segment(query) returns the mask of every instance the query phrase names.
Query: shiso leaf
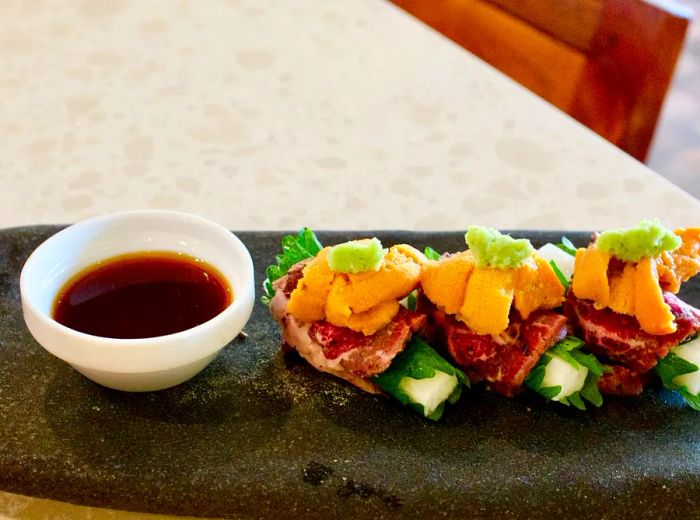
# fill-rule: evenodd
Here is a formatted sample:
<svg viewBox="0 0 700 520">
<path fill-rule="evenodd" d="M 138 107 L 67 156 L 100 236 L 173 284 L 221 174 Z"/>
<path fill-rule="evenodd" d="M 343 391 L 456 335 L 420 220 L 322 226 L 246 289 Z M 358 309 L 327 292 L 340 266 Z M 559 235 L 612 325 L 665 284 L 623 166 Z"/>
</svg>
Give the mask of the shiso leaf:
<svg viewBox="0 0 700 520">
<path fill-rule="evenodd" d="M 657 218 L 652 220 L 643 220 L 636 227 L 615 229 L 601 233 L 596 240 L 596 245 L 599 250 L 610 254 L 624 261 L 631 262 L 636 262 L 645 257 L 653 257 L 665 251 L 673 251 L 682 245 L 682 239 L 672 231 L 664 227 Z"/>
<path fill-rule="evenodd" d="M 507 235 L 501 234 L 497 229 L 479 226 L 470 226 L 465 236 L 466 243 L 474 255 L 477 267 L 491 267 L 505 269 L 514 269 L 520 267 L 527 258 L 535 251 L 528 239 L 515 239 Z"/>
<path fill-rule="evenodd" d="M 275 291 L 272 285 L 274 281 L 286 275 L 289 269 L 298 262 L 307 258 L 315 257 L 322 248 L 321 244 L 311 229 L 304 226 L 297 235 L 287 235 L 281 239 L 281 244 L 282 254 L 277 254 L 275 258 L 276 264 L 269 265 L 266 269 L 266 278 L 263 283 L 263 295 L 260 297 L 263 304 L 268 305 L 274 296 Z"/>
<path fill-rule="evenodd" d="M 682 387 L 677 390 L 681 395 L 689 406 L 696 411 L 700 411 L 700 396 L 691 394 L 687 391 L 686 387 Z"/>
<path fill-rule="evenodd" d="M 384 391 L 402 403 L 409 406 L 428 418 L 434 420 L 439 420 L 444 410 L 444 403 L 440 404 L 432 413 L 426 414 L 423 404 L 415 402 L 402 388 L 402 382 L 406 377 L 419 380 L 435 377 L 436 372 L 441 372 L 449 376 L 454 376 L 457 382 L 456 386 L 451 393 L 445 400 L 453 403 L 460 397 L 462 386 L 469 386 L 469 381 L 466 375 L 460 370 L 453 366 L 441 356 L 418 336 L 414 336 L 409 342 L 405 350 L 397 355 L 387 370 L 371 379 Z"/>
<path fill-rule="evenodd" d="M 600 393 L 597 382 L 599 377 L 590 377 L 591 372 L 589 367 L 589 377 L 585 380 L 584 386 L 580 391 L 581 396 L 586 400 L 598 408 L 602 405 L 603 401 L 602 395 Z"/>
<path fill-rule="evenodd" d="M 602 376 L 605 371 L 605 367 L 600 363 L 594 355 L 585 353 L 577 349 L 569 353 L 579 364 L 589 369 L 589 371 L 598 376 Z"/>
<path fill-rule="evenodd" d="M 550 387 L 540 388 L 538 391 L 545 399 L 550 400 L 556 396 L 561 392 L 561 386 Z M 565 403 L 566 405 L 565 400 L 560 401 Z"/>
<path fill-rule="evenodd" d="M 544 378 L 546 370 L 545 371 L 546 365 L 544 364 L 538 363 L 534 369 L 527 375 L 524 381 L 525 385 L 532 389 L 537 389 L 541 388 L 542 382 Z M 543 357 L 547 355 L 546 353 Z"/>
<path fill-rule="evenodd" d="M 666 357 L 659 361 L 655 368 L 655 372 L 661 379 L 665 387 L 672 389 L 678 389 L 679 387 L 673 381 L 676 377 L 697 371 L 700 367 L 693 363 L 684 359 L 672 352 L 670 352 Z"/>
<path fill-rule="evenodd" d="M 700 411 L 700 394 L 692 394 L 686 385 L 679 384 L 674 381 L 677 377 L 697 372 L 700 368 L 694 363 L 683 358 L 675 353 L 673 349 L 665 358 L 661 359 L 654 369 L 655 373 L 659 376 L 664 386 L 669 389 L 674 390 L 679 392 L 689 406 L 696 411 Z M 675 348 L 677 348 L 689 342 L 685 340 Z M 693 337 L 691 341 L 697 338 Z"/>
<path fill-rule="evenodd" d="M 581 389 L 568 395 L 561 397 L 558 402 L 568 406 L 570 405 L 585 411 L 584 399 L 597 407 L 602 405 L 602 397 L 597 386 L 598 380 L 605 370 L 604 366 L 591 354 L 586 353 L 580 350 L 585 344 L 581 339 L 571 336 L 567 336 L 546 352 L 540 359 L 535 367 L 525 379 L 524 385 L 542 395 L 546 400 L 551 400 L 561 392 L 562 386 L 542 387 L 548 365 L 555 356 L 564 361 L 577 370 L 585 367 L 588 371 L 586 378 Z"/>
<path fill-rule="evenodd" d="M 581 397 L 580 392 L 577 392 L 572 394 L 567 397 L 568 402 L 575 407 L 580 410 L 585 410 L 586 408 L 584 403 Z"/>
</svg>

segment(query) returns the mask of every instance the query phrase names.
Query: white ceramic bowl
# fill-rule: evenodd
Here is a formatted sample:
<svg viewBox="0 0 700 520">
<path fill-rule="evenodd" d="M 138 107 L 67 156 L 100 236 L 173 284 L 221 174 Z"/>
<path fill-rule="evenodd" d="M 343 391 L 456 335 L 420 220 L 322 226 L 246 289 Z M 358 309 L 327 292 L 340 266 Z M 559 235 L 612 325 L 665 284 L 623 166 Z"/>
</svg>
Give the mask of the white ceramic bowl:
<svg viewBox="0 0 700 520">
<path fill-rule="evenodd" d="M 64 229 L 47 240 L 32 253 L 21 271 L 20 285 L 23 313 L 29 331 L 46 350 L 68 363 L 88 378 L 107 387 L 129 391 L 149 391 L 167 388 L 185 381 L 204 369 L 215 357 L 243 328 L 250 316 L 254 301 L 254 277 L 252 260 L 247 249 L 236 236 L 218 224 L 197 216 L 172 211 L 134 211 L 111 214 L 84 221 Z M 229 282 L 233 291 L 233 302 L 219 314 L 205 323 L 175 334 L 141 339 L 115 339 L 95 336 L 79 332 L 56 322 L 51 316 L 52 306 L 59 290 L 76 273 L 100 260 L 123 254 L 150 250 L 181 252 L 203 260 L 216 268 Z"/>
</svg>

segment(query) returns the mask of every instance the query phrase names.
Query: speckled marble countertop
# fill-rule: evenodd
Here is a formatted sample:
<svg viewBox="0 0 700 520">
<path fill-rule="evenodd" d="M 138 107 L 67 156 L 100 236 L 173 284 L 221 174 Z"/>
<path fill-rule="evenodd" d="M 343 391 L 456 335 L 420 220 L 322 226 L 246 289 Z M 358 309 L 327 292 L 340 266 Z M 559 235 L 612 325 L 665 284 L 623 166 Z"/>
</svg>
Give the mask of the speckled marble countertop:
<svg viewBox="0 0 700 520">
<path fill-rule="evenodd" d="M 266 2 L 264 8 L 257 0 L 74 0 L 3 0 L 0 11 L 0 226 L 68 222 L 110 211 L 139 208 L 170 208 L 202 214 L 234 229 L 345 228 L 462 229 L 472 222 L 506 228 L 589 229 L 631 224 L 646 216 L 658 216 L 669 226 L 700 224 L 699 202 L 388 3 L 378 0 Z M 63 505 L 0 493 L 0 510 L 11 518 L 38 517 Z M 104 515 L 97 510 L 65 506 L 62 515 Z"/>
<path fill-rule="evenodd" d="M 508 228 L 595 228 L 633 223 L 645 216 L 659 216 L 670 225 L 700 222 L 700 203 L 391 5 L 378 0 L 266 2 L 265 7 L 255 0 L 184 1 L 89 0 L 79 1 L 6 0 L 0 3 L 0 186 L 0 224 L 4 226 L 72 221 L 104 212 L 130 208 L 171 208 L 200 213 L 236 229 L 296 228 L 304 224 L 326 228 L 461 229 L 473 222 Z"/>
</svg>

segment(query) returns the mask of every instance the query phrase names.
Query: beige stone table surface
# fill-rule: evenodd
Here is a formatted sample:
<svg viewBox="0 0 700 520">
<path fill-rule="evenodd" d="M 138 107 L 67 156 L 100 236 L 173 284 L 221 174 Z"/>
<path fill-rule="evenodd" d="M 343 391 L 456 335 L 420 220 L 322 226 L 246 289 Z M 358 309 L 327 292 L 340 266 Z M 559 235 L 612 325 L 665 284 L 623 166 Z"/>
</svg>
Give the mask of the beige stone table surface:
<svg viewBox="0 0 700 520">
<path fill-rule="evenodd" d="M 2 0 L 0 10 L 0 227 L 73 221 L 111 211 L 138 208 L 169 208 L 202 214 L 234 229 L 292 229 L 305 225 L 327 229 L 403 228 L 457 230 L 475 222 L 504 228 L 591 229 L 632 224 L 644 217 L 660 217 L 668 226 L 700 225 L 700 202 L 396 8 L 380 0 L 269 0 Z M 134 514 L 110 512 L 0 493 L 0 518 L 136 518 Z"/>
</svg>

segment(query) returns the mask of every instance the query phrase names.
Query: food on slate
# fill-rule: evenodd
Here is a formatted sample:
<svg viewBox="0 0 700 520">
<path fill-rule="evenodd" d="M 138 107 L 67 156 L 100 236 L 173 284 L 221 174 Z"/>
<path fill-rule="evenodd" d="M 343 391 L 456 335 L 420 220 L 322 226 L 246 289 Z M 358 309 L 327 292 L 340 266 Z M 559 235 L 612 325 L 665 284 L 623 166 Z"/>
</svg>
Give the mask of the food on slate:
<svg viewBox="0 0 700 520">
<path fill-rule="evenodd" d="M 675 296 L 683 283 L 700 271 L 700 227 L 669 231 L 657 221 L 644 221 L 634 228 L 614 230 L 595 235 L 588 247 L 578 249 L 567 239 L 535 250 L 528 240 L 516 239 L 489 228 L 471 226 L 466 234 L 467 251 L 441 255 L 428 247 L 423 254 L 405 243 L 385 250 L 377 238 L 349 242 L 324 249 L 308 229 L 282 240 L 284 254 L 277 257 L 278 265 L 269 267 L 264 299 L 282 326 L 284 342 L 318 369 L 340 377 L 371 393 L 384 392 L 435 420 L 442 414 L 445 402 L 456 402 L 463 384 L 483 381 L 488 389 L 511 397 L 527 387 L 549 400 L 585 410 L 585 404 L 602 405 L 601 393 L 637 395 L 656 373 L 666 387 L 677 390 L 693 408 L 700 410 L 700 312 Z M 466 375 L 428 346 L 425 340 L 445 349 Z"/>
<path fill-rule="evenodd" d="M 280 323 L 285 346 L 295 350 L 315 368 L 342 378 L 368 392 L 377 393 L 385 392 L 416 409 L 428 418 L 437 419 L 441 416 L 446 402 L 456 402 L 467 379 L 462 372 L 454 368 L 416 335 L 426 328 L 426 316 L 403 307 L 399 302 L 415 290 L 419 283 L 423 264 L 427 261 L 422 253 L 408 245 L 397 245 L 385 250 L 377 239 L 354 241 L 324 249 L 310 230 L 304 229 L 296 236 L 287 236 L 282 240 L 283 254 L 277 257 L 277 265 L 268 268 L 268 279 L 265 283 L 265 301 L 269 302 L 272 315 Z"/>
<path fill-rule="evenodd" d="M 693 382 L 698 375 L 692 376 L 696 349 L 693 342 L 686 348 L 681 344 L 695 336 L 700 328 L 700 312 L 677 297 L 681 284 L 700 271 L 700 228 L 679 229 L 673 232 L 664 228 L 656 221 L 644 221 L 636 227 L 600 233 L 586 248 L 577 249 L 572 287 L 564 306 L 565 314 L 572 320 L 578 334 L 586 343 L 589 350 L 603 359 L 610 366 L 599 382 L 601 391 L 614 394 L 631 395 L 640 393 L 652 376 L 651 370 L 662 360 L 657 370 L 665 384 L 671 388 L 686 389 L 684 395 L 698 395 Z"/>
<path fill-rule="evenodd" d="M 484 381 L 489 389 L 510 396 L 522 391 L 522 383 L 544 353 L 568 334 L 566 318 L 554 310 L 563 302 L 565 289 L 551 265 L 536 254 L 528 241 L 514 239 L 490 229 L 471 227 L 465 236 L 469 250 L 445 256 L 436 261 L 428 262 L 423 272 L 422 291 L 419 308 L 426 308 L 435 322 L 435 336 L 442 339 L 451 355 L 460 367 L 464 369 L 472 381 Z"/>
</svg>

